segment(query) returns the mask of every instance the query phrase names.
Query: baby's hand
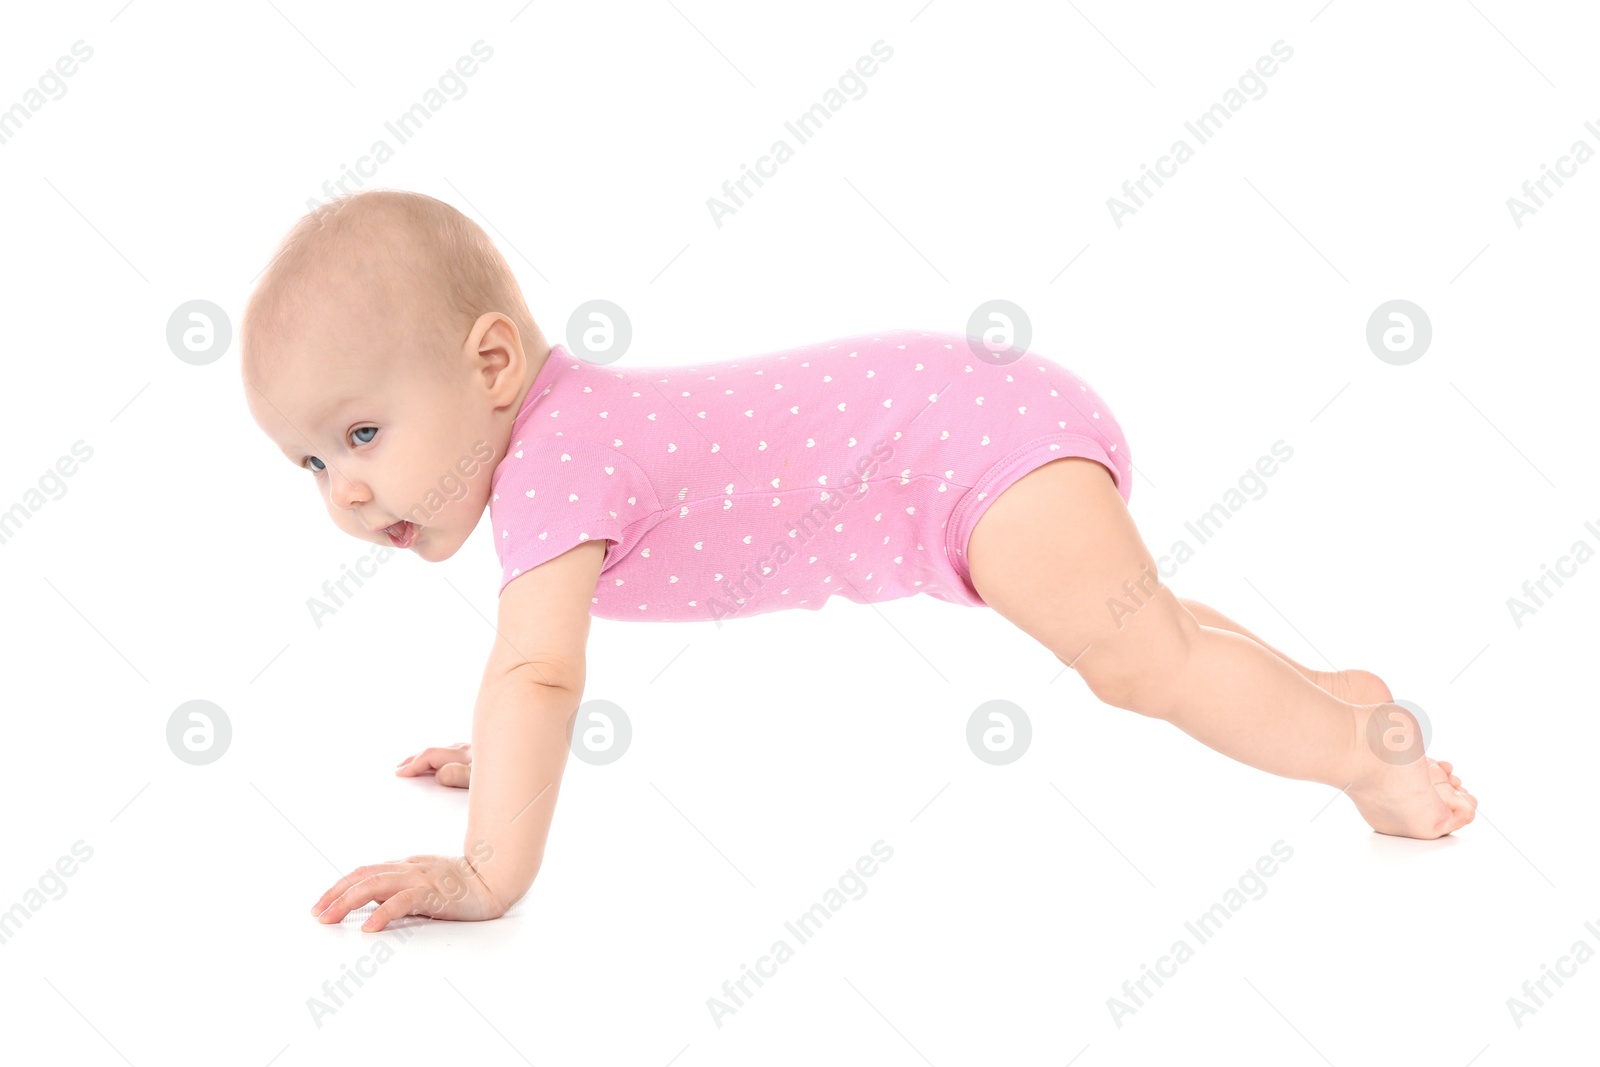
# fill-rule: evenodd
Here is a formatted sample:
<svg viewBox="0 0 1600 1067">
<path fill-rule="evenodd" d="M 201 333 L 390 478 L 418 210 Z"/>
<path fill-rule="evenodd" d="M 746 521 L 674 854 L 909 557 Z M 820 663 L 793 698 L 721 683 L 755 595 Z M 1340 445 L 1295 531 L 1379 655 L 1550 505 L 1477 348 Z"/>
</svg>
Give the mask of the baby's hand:
<svg viewBox="0 0 1600 1067">
<path fill-rule="evenodd" d="M 402 776 L 415 776 L 433 772 L 439 785 L 463 788 L 468 788 L 470 779 L 471 747 L 467 742 L 452 746 L 428 748 L 404 760 L 397 766 L 395 774 Z"/>
<path fill-rule="evenodd" d="M 439 919 L 473 921 L 494 919 L 504 915 L 505 909 L 465 857 L 421 855 L 397 861 L 359 867 L 330 888 L 311 909 L 321 923 L 341 922 L 349 912 L 370 902 L 382 902 L 360 928 L 365 931 L 381 931 L 391 920 L 414 913 Z"/>
</svg>

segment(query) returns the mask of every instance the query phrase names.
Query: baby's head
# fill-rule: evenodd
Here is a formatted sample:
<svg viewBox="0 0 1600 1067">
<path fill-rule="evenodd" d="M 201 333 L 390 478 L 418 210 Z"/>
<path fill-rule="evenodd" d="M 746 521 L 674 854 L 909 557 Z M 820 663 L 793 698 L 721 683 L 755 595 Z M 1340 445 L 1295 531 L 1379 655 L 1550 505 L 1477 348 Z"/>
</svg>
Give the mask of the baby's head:
<svg viewBox="0 0 1600 1067">
<path fill-rule="evenodd" d="M 509 267 L 483 230 L 452 207 L 422 194 L 372 189 L 316 207 L 292 227 L 254 290 L 240 323 L 241 367 L 251 416 L 292 463 L 305 469 L 339 529 L 367 542 L 410 547 L 425 561 L 442 561 L 455 553 L 475 528 L 488 501 L 491 471 L 503 457 L 521 400 L 550 347 L 533 321 Z M 402 535 L 397 542 L 385 530 L 391 526 Z"/>
</svg>

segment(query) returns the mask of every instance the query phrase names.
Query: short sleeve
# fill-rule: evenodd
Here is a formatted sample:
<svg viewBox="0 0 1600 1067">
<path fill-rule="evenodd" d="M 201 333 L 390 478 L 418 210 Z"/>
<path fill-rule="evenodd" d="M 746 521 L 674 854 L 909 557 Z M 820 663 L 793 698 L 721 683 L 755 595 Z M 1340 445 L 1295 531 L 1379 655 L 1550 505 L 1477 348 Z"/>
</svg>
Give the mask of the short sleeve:
<svg viewBox="0 0 1600 1067">
<path fill-rule="evenodd" d="M 501 589 L 520 574 L 566 552 L 586 540 L 608 540 L 604 567 L 610 567 L 618 556 L 617 544 L 631 547 L 625 536 L 629 526 L 658 510 L 656 497 L 641 469 L 620 451 L 598 442 L 553 435 L 513 439 L 510 452 L 495 469 L 491 481 L 490 512 L 497 553 L 502 565 Z"/>
</svg>

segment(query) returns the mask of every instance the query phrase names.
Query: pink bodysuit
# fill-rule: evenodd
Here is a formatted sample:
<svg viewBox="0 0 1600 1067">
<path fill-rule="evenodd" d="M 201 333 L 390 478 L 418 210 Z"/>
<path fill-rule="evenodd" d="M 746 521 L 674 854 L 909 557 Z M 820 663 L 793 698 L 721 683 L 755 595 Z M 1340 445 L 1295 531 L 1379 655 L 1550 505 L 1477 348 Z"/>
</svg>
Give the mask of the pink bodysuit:
<svg viewBox="0 0 1600 1067">
<path fill-rule="evenodd" d="M 1088 457 L 1108 468 L 1124 501 L 1132 485 L 1129 448 L 1111 411 L 1087 383 L 1057 363 L 1029 352 L 1002 366 L 978 357 L 962 334 L 905 330 L 835 339 L 727 362 L 621 368 L 588 363 L 557 343 L 537 375 L 514 422 L 509 455 L 493 470 L 490 513 L 505 584 L 587 539 L 609 542 L 590 614 L 604 618 L 661 621 L 718 620 L 787 608 L 819 609 L 832 594 L 865 604 L 923 593 L 955 604 L 982 605 L 965 563 L 968 538 L 987 506 L 1012 482 L 1051 459 Z"/>
</svg>

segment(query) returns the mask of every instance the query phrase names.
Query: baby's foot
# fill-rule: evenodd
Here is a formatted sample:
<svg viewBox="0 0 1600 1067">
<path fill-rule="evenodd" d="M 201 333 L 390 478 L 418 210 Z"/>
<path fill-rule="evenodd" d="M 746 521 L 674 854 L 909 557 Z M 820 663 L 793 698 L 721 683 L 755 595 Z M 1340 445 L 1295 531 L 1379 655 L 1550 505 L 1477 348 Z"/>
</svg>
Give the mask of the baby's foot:
<svg viewBox="0 0 1600 1067">
<path fill-rule="evenodd" d="M 1395 703 L 1362 706 L 1357 710 L 1358 777 L 1347 790 L 1363 818 L 1379 833 L 1432 840 L 1465 826 L 1474 819 L 1477 800 L 1462 788 L 1451 764 L 1430 759 L 1422 752 L 1420 726 L 1410 712 Z M 1396 724 L 1414 741 L 1402 751 L 1376 750 L 1365 742 L 1368 737 L 1380 735 L 1381 730 L 1367 731 L 1372 717 L 1377 715 L 1382 729 L 1392 733 Z M 1393 762 L 1410 757 L 1410 762 Z"/>
<path fill-rule="evenodd" d="M 1372 672 L 1358 669 L 1348 669 L 1343 671 L 1325 672 L 1315 672 L 1317 684 L 1332 695 L 1350 704 L 1365 705 L 1388 703 L 1393 700 L 1392 694 L 1381 678 Z"/>
</svg>

